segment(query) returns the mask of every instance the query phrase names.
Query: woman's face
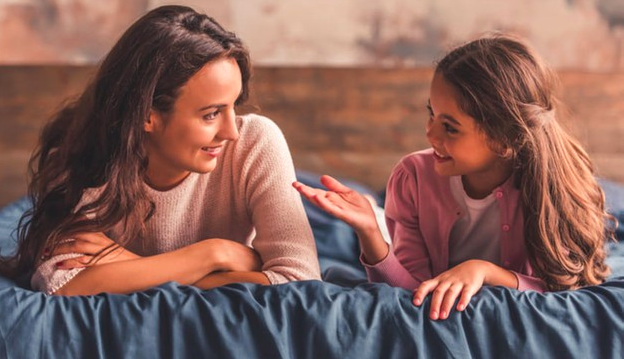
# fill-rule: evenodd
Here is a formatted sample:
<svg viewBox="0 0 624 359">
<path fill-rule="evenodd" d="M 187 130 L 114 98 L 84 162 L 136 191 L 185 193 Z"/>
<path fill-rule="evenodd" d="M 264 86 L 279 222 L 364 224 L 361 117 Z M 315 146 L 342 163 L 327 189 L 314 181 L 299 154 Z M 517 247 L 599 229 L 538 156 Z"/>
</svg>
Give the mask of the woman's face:
<svg viewBox="0 0 624 359">
<path fill-rule="evenodd" d="M 207 173 L 213 170 L 226 142 L 238 139 L 238 131 L 235 121 L 235 103 L 242 90 L 241 72 L 236 61 L 230 58 L 221 58 L 207 64 L 194 75 L 189 80 L 179 91 L 179 95 L 170 114 L 162 114 L 154 110 L 143 127 L 147 133 L 146 146 L 149 161 L 146 182 L 152 187 L 158 190 L 166 190 L 176 186 L 192 172 Z"/>
</svg>

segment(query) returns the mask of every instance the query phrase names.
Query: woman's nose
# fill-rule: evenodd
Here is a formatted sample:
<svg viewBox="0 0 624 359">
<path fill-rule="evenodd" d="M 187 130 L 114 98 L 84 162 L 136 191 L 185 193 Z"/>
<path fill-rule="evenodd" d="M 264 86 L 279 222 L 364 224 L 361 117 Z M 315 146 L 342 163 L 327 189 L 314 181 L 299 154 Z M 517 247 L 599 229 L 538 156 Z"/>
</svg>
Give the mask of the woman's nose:
<svg viewBox="0 0 624 359">
<path fill-rule="evenodd" d="M 236 122 L 236 114 L 233 109 L 223 114 L 224 116 L 223 121 L 220 129 L 218 135 L 221 139 L 226 140 L 235 140 L 238 138 L 239 134 L 238 128 Z"/>
</svg>

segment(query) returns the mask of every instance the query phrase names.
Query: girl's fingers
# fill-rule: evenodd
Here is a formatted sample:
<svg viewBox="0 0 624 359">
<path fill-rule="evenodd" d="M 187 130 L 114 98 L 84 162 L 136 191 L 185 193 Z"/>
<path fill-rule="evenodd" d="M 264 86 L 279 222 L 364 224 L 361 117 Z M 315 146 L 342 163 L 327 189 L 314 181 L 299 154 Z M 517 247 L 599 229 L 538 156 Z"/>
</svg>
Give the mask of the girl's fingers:
<svg viewBox="0 0 624 359">
<path fill-rule="evenodd" d="M 425 297 L 432 291 L 436 288 L 438 284 L 438 280 L 428 280 L 421 283 L 421 284 L 414 293 L 413 299 L 413 303 L 418 306 L 421 305 Z"/>
<path fill-rule="evenodd" d="M 321 183 L 327 188 L 332 191 L 337 192 L 350 192 L 353 190 L 352 189 L 344 185 L 333 177 L 327 175 L 323 175 L 320 179 Z"/>
<path fill-rule="evenodd" d="M 339 209 L 344 210 L 344 206 L 346 203 L 344 199 L 338 194 L 334 192 L 326 192 L 322 197 L 321 195 L 322 199 L 323 199 L 330 203 Z"/>
<path fill-rule="evenodd" d="M 439 319 L 447 319 L 452 308 L 455 301 L 464 288 L 465 288 L 463 284 L 459 283 L 455 283 L 449 287 L 445 295 L 440 308 L 440 312 Z"/>
<path fill-rule="evenodd" d="M 471 286 L 466 286 L 462 292 L 462 294 L 458 303 L 457 308 L 458 311 L 462 311 L 466 308 L 472 297 L 478 290 L 479 289 Z"/>
<path fill-rule="evenodd" d="M 303 195 L 307 198 L 310 199 L 315 195 L 317 194 L 319 190 L 315 188 L 310 187 L 299 182 L 294 182 L 292 185 L 299 193 Z"/>
<path fill-rule="evenodd" d="M 345 218 L 343 208 L 337 203 L 335 199 L 333 200 L 327 198 L 327 195 L 318 195 L 314 198 L 318 204 L 318 206 L 330 214 L 342 220 L 346 219 Z"/>
<path fill-rule="evenodd" d="M 450 286 L 451 285 L 445 282 L 441 282 L 433 291 L 430 307 L 430 317 L 432 320 L 436 320 L 440 318 L 440 307 L 443 300 Z"/>
</svg>

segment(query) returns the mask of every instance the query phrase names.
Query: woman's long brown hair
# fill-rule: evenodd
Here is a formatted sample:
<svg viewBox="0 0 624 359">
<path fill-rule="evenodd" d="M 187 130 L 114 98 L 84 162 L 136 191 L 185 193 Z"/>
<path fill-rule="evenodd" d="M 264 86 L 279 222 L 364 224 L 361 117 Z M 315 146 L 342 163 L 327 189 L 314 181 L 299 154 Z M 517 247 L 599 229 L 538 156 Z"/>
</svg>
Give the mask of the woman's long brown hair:
<svg viewBox="0 0 624 359">
<path fill-rule="evenodd" d="M 152 109 L 166 115 L 171 112 L 180 88 L 207 63 L 219 58 L 228 57 L 236 60 L 242 75 L 242 92 L 236 103 L 247 99 L 250 74 L 250 62 L 248 52 L 236 35 L 223 29 L 214 19 L 183 6 L 163 6 L 149 12 L 134 23 L 122 36 L 101 64 L 94 79 L 80 97 L 60 110 L 43 129 L 38 147 L 30 161 L 30 180 L 28 191 L 34 207 L 20 218 L 18 230 L 18 250 L 15 256 L 0 258 L 0 273 L 11 278 L 30 272 L 47 247 L 52 249 L 62 240 L 78 233 L 105 231 L 120 223 L 125 231 L 116 241 L 121 244 L 140 238 L 153 209 L 153 204 L 144 187 L 144 177 L 148 162 L 144 144 L 144 123 Z M 94 187 L 101 189 L 96 197 L 85 201 L 83 194 Z"/>
<path fill-rule="evenodd" d="M 572 289 L 603 282 L 609 273 L 604 246 L 607 237 L 613 237 L 612 217 L 606 213 L 604 193 L 597 183 L 590 158 L 581 145 L 562 128 L 557 120 L 563 115 L 555 94 L 559 82 L 555 75 L 527 45 L 514 37 L 498 34 L 476 40 L 453 50 L 438 63 L 436 69 L 457 91 L 459 104 L 462 110 L 476 120 L 479 127 L 492 141 L 492 148 L 500 150 L 501 156 L 513 159 L 515 184 L 521 190 L 525 225 L 524 231 L 528 256 L 536 275 L 544 281 L 550 290 Z"/>
</svg>

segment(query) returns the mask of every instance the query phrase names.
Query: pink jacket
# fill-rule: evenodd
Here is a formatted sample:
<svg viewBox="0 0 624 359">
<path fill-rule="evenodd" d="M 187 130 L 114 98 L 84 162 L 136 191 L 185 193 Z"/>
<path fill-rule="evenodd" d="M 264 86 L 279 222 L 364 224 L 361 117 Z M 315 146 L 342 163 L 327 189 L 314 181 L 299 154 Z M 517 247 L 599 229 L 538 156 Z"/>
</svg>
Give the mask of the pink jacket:
<svg viewBox="0 0 624 359">
<path fill-rule="evenodd" d="M 364 263 L 370 282 L 384 282 L 390 285 L 411 290 L 419 286 L 421 282 L 434 277 L 449 269 L 449 239 L 452 227 L 463 214 L 461 208 L 452 195 L 449 178 L 440 176 L 434 170 L 433 150 L 429 149 L 410 154 L 403 158 L 395 168 L 388 182 L 385 207 L 387 224 L 392 238 L 393 248 L 385 259 L 373 266 Z M 505 268 L 512 271 L 518 278 L 519 290 L 536 290 L 542 292 L 546 289 L 544 282 L 537 278 L 531 276 L 533 272 L 528 260 L 525 248 L 523 215 L 519 190 L 513 187 L 510 179 L 493 191 L 500 207 L 501 239 L 500 264 Z"/>
</svg>

